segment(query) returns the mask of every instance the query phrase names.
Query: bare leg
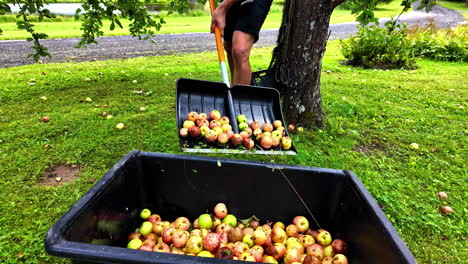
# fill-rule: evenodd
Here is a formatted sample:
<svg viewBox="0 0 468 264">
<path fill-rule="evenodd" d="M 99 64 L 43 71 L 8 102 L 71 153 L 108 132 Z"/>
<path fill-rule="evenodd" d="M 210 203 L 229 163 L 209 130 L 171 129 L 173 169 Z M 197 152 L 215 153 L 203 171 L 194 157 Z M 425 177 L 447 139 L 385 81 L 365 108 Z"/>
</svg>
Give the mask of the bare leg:
<svg viewBox="0 0 468 264">
<path fill-rule="evenodd" d="M 255 38 L 250 34 L 244 32 L 238 31 L 234 31 L 232 44 L 231 51 L 231 59 L 229 59 L 229 51 L 228 54 L 229 64 L 233 66 L 232 75 L 232 85 L 239 84 L 250 85 L 251 83 L 252 73 L 249 59 L 251 50 L 253 46 Z"/>
</svg>

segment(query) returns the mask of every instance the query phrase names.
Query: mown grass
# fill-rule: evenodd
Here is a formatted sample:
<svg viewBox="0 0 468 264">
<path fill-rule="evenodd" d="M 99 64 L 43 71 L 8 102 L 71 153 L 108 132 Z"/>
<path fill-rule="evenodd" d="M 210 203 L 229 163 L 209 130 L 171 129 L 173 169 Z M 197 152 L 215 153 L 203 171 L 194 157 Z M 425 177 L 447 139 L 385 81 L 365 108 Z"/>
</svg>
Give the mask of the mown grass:
<svg viewBox="0 0 468 264">
<path fill-rule="evenodd" d="M 437 1 L 437 3 L 441 6 L 451 9 L 459 11 L 462 14 L 466 22 L 468 19 L 468 6 L 463 2 L 444 1 Z"/>
<path fill-rule="evenodd" d="M 198 16 L 162 15 L 166 22 L 158 33 L 164 34 L 171 33 L 205 32 L 209 32 L 209 28 L 211 20 L 209 14 L 202 16 Z M 43 32 L 49 35 L 49 38 L 60 38 L 79 37 L 82 35 L 81 26 L 81 21 L 76 21 L 70 17 L 61 17 L 59 22 L 48 21 L 44 22 L 35 22 L 35 28 L 37 32 Z M 18 29 L 16 23 L 11 21 L 0 23 L 0 27 L 4 32 L 0 36 L 0 40 L 25 39 L 30 36 L 27 32 Z M 400 5 L 401 1 L 397 0 L 387 4 L 381 4 L 375 12 L 376 17 L 381 18 L 395 16 L 400 13 L 402 8 Z M 263 27 L 265 29 L 279 28 L 282 17 L 282 10 L 280 5 L 274 5 L 267 18 Z M 356 16 L 352 15 L 350 10 L 346 10 L 336 9 L 332 15 L 330 23 L 337 23 L 352 22 L 356 20 Z M 104 36 L 128 35 L 128 28 L 124 25 L 128 25 L 129 21 L 123 18 L 122 22 L 124 29 L 117 28 L 113 31 L 109 30 L 110 21 L 104 21 L 103 25 Z M 4 21 L 14 19 L 12 16 L 11 19 L 4 18 Z"/>
<path fill-rule="evenodd" d="M 2 263 L 60 263 L 68 261 L 47 255 L 44 250 L 43 240 L 47 231 L 92 185 L 89 180 L 97 181 L 124 155 L 134 149 L 157 152 L 179 153 L 177 131 L 175 124 L 175 82 L 180 77 L 220 81 L 220 74 L 215 53 L 206 52 L 198 54 L 77 63 L 33 65 L 0 69 L 0 185 L 3 189 L 0 193 L 0 259 Z M 325 124 L 324 130 L 308 130 L 293 137 L 299 155 L 291 157 L 232 155 L 218 155 L 225 157 L 351 170 L 357 174 L 377 201 L 417 259 L 419 263 L 464 263 L 468 256 L 466 249 L 467 230 L 465 222 L 467 214 L 465 201 L 468 189 L 466 181 L 467 125 L 466 115 L 468 82 L 464 76 L 468 69 L 468 64 L 426 61 L 419 61 L 421 68 L 414 71 L 395 70 L 391 71 L 367 70 L 342 65 L 337 42 L 330 42 L 323 62 L 322 89 Z M 78 164 L 80 172 L 74 181 L 57 187 L 46 187 L 38 184 L 45 171 L 56 166 Z M 253 50 L 252 64 L 256 70 L 266 68 L 269 63 L 271 48 Z M 445 204 L 452 206 L 456 213 L 442 217 L 438 208 Z M 440 202 L 435 194 L 439 191 L 446 191 L 450 197 L 447 202 Z M 104 110 L 115 117 L 108 120 L 100 115 Z M 121 131 L 114 127 L 120 121 L 127 126 Z M 46 115 L 50 117 L 50 122 L 42 123 L 39 118 Z M 410 143 L 418 143 L 421 147 L 416 150 L 409 147 Z M 79 102 L 87 97 L 92 98 L 93 102 Z M 145 112 L 139 112 L 141 106 L 147 107 Z M 41 101 L 40 96 L 46 96 L 49 100 Z M 144 91 L 138 95 L 132 91 Z M 106 104 L 107 108 L 97 107 Z"/>
</svg>

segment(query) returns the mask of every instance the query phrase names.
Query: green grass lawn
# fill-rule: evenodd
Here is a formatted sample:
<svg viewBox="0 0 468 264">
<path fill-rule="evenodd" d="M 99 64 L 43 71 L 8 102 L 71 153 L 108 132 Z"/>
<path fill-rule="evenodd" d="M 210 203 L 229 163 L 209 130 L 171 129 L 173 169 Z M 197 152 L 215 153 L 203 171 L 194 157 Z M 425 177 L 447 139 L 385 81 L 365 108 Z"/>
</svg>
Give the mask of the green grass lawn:
<svg viewBox="0 0 468 264">
<path fill-rule="evenodd" d="M 211 18 L 208 14 L 204 16 L 189 17 L 185 16 L 164 16 L 167 23 L 161 29 L 160 33 L 177 33 L 200 32 L 209 32 Z M 63 18 L 64 22 L 35 22 L 36 31 L 48 34 L 49 38 L 80 37 L 82 33 L 80 29 L 81 25 L 81 21 L 76 21 L 71 18 Z M 19 39 L 24 39 L 31 36 L 27 32 L 18 29 L 15 22 L 2 22 L 0 27 L 4 32 L 0 36 L 0 40 Z M 381 18 L 385 17 L 396 16 L 401 10 L 400 1 L 397 0 L 387 4 L 380 5 L 378 9 L 375 11 L 376 17 Z M 275 5 L 268 16 L 263 27 L 265 29 L 279 28 L 282 17 L 281 8 L 277 5 Z M 331 23 L 335 23 L 352 22 L 356 20 L 355 16 L 348 10 L 344 10 L 336 9 L 331 18 Z M 126 28 L 122 29 L 118 28 L 113 31 L 108 30 L 110 23 L 104 20 L 104 36 L 127 35 L 128 31 Z M 128 25 L 129 20 L 122 20 L 122 25 Z"/>
<path fill-rule="evenodd" d="M 216 53 L 206 52 L 199 54 L 137 58 L 129 60 L 33 65 L 0 69 L 0 200 L 0 259 L 2 263 L 60 263 L 66 261 L 45 254 L 43 241 L 47 230 L 82 196 L 99 180 L 116 162 L 133 149 L 157 152 L 179 153 L 177 130 L 175 123 L 175 81 L 181 77 L 220 81 Z M 468 256 L 466 249 L 467 185 L 466 176 L 468 84 L 465 75 L 468 70 L 468 64 L 419 60 L 421 68 L 413 71 L 399 70 L 386 71 L 355 68 L 341 65 L 337 42 L 331 42 L 325 55 L 322 72 L 330 70 L 330 74 L 322 74 L 322 91 L 325 122 L 324 130 L 308 130 L 292 137 L 298 151 L 298 156 L 281 157 L 275 156 L 218 155 L 224 157 L 350 170 L 356 173 L 384 211 L 398 232 L 420 263 L 464 263 Z M 77 166 L 80 172 L 74 181 L 55 187 L 38 184 L 47 170 L 60 165 Z M 256 70 L 267 68 L 272 48 L 254 49 L 252 63 Z M 441 216 L 438 208 L 446 203 L 456 210 L 453 215 Z M 435 194 L 439 191 L 446 191 L 449 197 L 447 202 L 440 202 Z M 100 115 L 104 110 L 115 117 L 108 120 Z M 118 122 L 125 122 L 126 128 L 120 131 L 115 127 Z M 39 118 L 48 115 L 51 122 L 43 123 Z M 410 143 L 419 143 L 420 149 L 410 149 Z M 79 102 L 87 97 L 92 98 L 93 102 Z M 40 96 L 46 96 L 48 101 L 41 100 Z M 138 111 L 143 105 L 147 111 Z"/>
</svg>

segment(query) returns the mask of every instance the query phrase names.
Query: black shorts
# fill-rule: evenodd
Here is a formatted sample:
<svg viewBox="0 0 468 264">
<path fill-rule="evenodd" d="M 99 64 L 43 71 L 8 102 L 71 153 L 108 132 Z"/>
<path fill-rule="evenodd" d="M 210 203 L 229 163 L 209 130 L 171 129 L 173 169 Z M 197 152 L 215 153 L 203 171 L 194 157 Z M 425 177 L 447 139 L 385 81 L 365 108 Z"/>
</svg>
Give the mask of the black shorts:
<svg viewBox="0 0 468 264">
<path fill-rule="evenodd" d="M 232 42 L 232 39 L 234 31 L 241 31 L 253 35 L 255 39 L 255 43 L 258 39 L 260 30 L 266 18 L 271 6 L 273 0 L 244 0 L 239 3 L 231 7 L 228 11 L 226 15 L 226 26 L 224 30 L 224 37 L 223 37 L 225 41 Z"/>
</svg>

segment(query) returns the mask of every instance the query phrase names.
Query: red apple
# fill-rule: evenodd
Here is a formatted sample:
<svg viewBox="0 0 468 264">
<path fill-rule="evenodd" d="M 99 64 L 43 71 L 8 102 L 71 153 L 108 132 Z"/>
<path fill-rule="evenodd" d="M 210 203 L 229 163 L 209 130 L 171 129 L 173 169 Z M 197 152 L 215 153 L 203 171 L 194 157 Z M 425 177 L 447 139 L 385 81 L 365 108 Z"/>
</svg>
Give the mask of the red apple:
<svg viewBox="0 0 468 264">
<path fill-rule="evenodd" d="M 244 131 L 248 133 L 248 134 L 249 139 L 252 135 L 252 131 L 253 132 L 251 128 L 248 127 L 243 130 Z"/>
<path fill-rule="evenodd" d="M 267 247 L 266 250 L 267 254 L 272 256 L 273 257 L 277 260 L 280 260 L 284 256 L 286 252 L 286 248 L 284 244 L 280 243 L 274 243 L 274 244 Z"/>
<path fill-rule="evenodd" d="M 165 228 L 164 223 L 165 222 L 160 221 L 155 223 L 154 222 L 152 232 L 156 234 L 157 236 L 161 236 L 162 233 Z"/>
<path fill-rule="evenodd" d="M 204 249 L 209 251 L 211 252 L 215 252 L 220 245 L 220 235 L 216 233 L 209 233 L 203 240 Z"/>
<path fill-rule="evenodd" d="M 285 264 L 291 264 L 295 262 L 302 262 L 302 254 L 296 249 L 290 249 L 285 252 L 284 260 Z"/>
<path fill-rule="evenodd" d="M 189 134 L 192 136 L 190 137 L 197 138 L 201 135 L 201 133 L 200 128 L 196 126 L 193 126 L 189 128 Z"/>
<path fill-rule="evenodd" d="M 278 147 L 280 145 L 280 141 L 279 139 L 275 137 L 271 137 L 272 141 L 272 147 Z"/>
<path fill-rule="evenodd" d="M 254 231 L 253 236 L 254 243 L 261 246 L 264 245 L 267 239 L 267 235 L 264 230 L 258 229 Z"/>
<path fill-rule="evenodd" d="M 149 240 L 157 241 L 158 238 L 156 234 L 152 233 L 149 234 L 148 234 L 145 236 L 144 237 L 145 240 L 151 239 Z"/>
<path fill-rule="evenodd" d="M 233 255 L 239 258 L 243 252 L 248 252 L 249 248 L 245 243 L 239 241 L 235 243 L 234 244 L 232 247 L 232 251 Z"/>
<path fill-rule="evenodd" d="M 187 137 L 189 133 L 189 130 L 188 129 L 183 127 L 183 129 L 182 127 L 179 131 L 179 135 L 182 137 Z"/>
<path fill-rule="evenodd" d="M 233 257 L 232 250 L 230 248 L 226 247 L 219 247 L 216 251 L 216 253 L 214 254 L 216 258 L 225 259 L 232 259 Z"/>
<path fill-rule="evenodd" d="M 229 136 L 225 133 L 220 133 L 217 137 L 218 142 L 219 144 L 223 144 L 223 145 L 227 143 L 229 140 Z"/>
<path fill-rule="evenodd" d="M 257 245 L 251 248 L 250 248 L 248 252 L 255 258 L 255 262 L 261 262 L 262 260 L 263 255 L 264 251 L 263 247 Z"/>
<path fill-rule="evenodd" d="M 187 116 L 187 120 L 189 120 L 195 122 L 197 121 L 199 117 L 198 113 L 193 111 L 194 112 L 190 112 Z"/>
<path fill-rule="evenodd" d="M 228 117 L 226 116 L 224 116 L 220 118 L 220 122 L 222 125 L 226 124 L 230 124 L 230 121 Z"/>
<path fill-rule="evenodd" d="M 200 119 L 195 122 L 197 122 L 197 126 L 201 128 L 201 127 L 205 126 L 209 127 L 210 123 L 208 120 L 204 119 Z"/>
<path fill-rule="evenodd" d="M 253 130 L 260 129 L 261 127 L 261 125 L 259 121 L 252 121 L 254 122 L 250 123 L 250 128 Z"/>
<path fill-rule="evenodd" d="M 264 255 L 262 259 L 261 263 L 265 263 L 278 264 L 278 261 L 273 257 L 268 255 Z"/>
<path fill-rule="evenodd" d="M 148 245 L 152 248 L 153 247 L 156 245 L 156 240 L 150 239 L 146 239 L 143 241 L 143 245 Z"/>
<path fill-rule="evenodd" d="M 198 119 L 201 120 L 207 120 L 208 118 L 207 114 L 205 113 L 201 113 L 198 115 Z"/>
<path fill-rule="evenodd" d="M 273 123 L 273 127 L 276 129 L 280 128 L 281 126 L 282 128 L 282 122 L 279 120 L 275 120 Z"/>
<path fill-rule="evenodd" d="M 212 120 L 210 123 L 209 127 L 212 129 L 214 129 L 216 127 L 221 127 L 221 123 L 217 120 Z"/>
<path fill-rule="evenodd" d="M 299 233 L 299 229 L 296 225 L 292 224 L 286 227 L 286 232 L 289 237 L 296 237 Z"/>
<path fill-rule="evenodd" d="M 288 130 L 291 132 L 295 132 L 296 130 L 295 126 L 291 124 L 289 125 L 288 126 Z"/>
<path fill-rule="evenodd" d="M 238 134 L 244 139 L 248 139 L 249 137 L 249 133 L 245 131 L 242 131 Z"/>
<path fill-rule="evenodd" d="M 185 231 L 189 230 L 190 226 L 190 222 L 188 218 L 184 217 L 179 217 L 174 221 L 174 225 L 176 229 L 179 229 Z"/>
<path fill-rule="evenodd" d="M 231 139 L 231 143 L 236 146 L 241 145 L 243 140 L 242 136 L 239 135 L 241 134 L 234 134 Z"/>
<path fill-rule="evenodd" d="M 215 120 L 220 120 L 221 116 L 220 112 L 216 110 L 212 110 L 209 114 L 210 119 Z"/>
<path fill-rule="evenodd" d="M 147 221 L 152 222 L 154 225 L 157 222 L 161 221 L 161 217 L 157 214 L 154 214 L 150 215 L 147 219 Z"/>
<path fill-rule="evenodd" d="M 307 247 L 307 254 L 310 255 L 314 256 L 320 259 L 323 259 L 324 255 L 324 250 L 322 246 L 318 244 L 313 244 Z"/>
<path fill-rule="evenodd" d="M 225 132 L 228 136 L 229 140 L 231 140 L 232 136 L 233 138 L 234 132 L 231 130 L 229 130 Z"/>
<path fill-rule="evenodd" d="M 242 230 L 241 228 L 237 226 L 238 227 L 234 227 L 229 231 L 228 236 L 228 241 L 234 243 L 242 240 L 243 236 Z"/>
<path fill-rule="evenodd" d="M 267 136 L 264 136 L 261 138 L 260 145 L 263 149 L 270 149 L 272 146 L 273 142 L 271 137 Z"/>
<path fill-rule="evenodd" d="M 45 123 L 49 122 L 50 120 L 51 119 L 47 116 L 45 116 L 41 118 L 41 121 Z"/>
<path fill-rule="evenodd" d="M 214 212 L 215 216 L 221 219 L 222 219 L 227 216 L 228 212 L 227 207 L 224 203 L 217 203 L 214 208 Z"/>
<path fill-rule="evenodd" d="M 303 264 L 323 264 L 323 262 L 318 258 L 314 256 L 310 255 L 306 255 L 306 256 L 303 261 Z"/>
<path fill-rule="evenodd" d="M 173 227 L 167 227 L 162 233 L 162 238 L 163 242 L 167 244 L 171 244 L 172 243 L 174 231 L 176 231 L 177 230 Z"/>
<path fill-rule="evenodd" d="M 348 247 L 346 242 L 340 239 L 334 239 L 331 245 L 333 249 L 333 251 L 337 254 L 346 254 L 347 252 Z"/>
<path fill-rule="evenodd" d="M 262 126 L 264 127 L 262 128 L 264 132 L 271 132 L 273 131 L 273 127 L 272 124 L 268 123 L 266 123 Z"/>
<path fill-rule="evenodd" d="M 205 137 L 207 142 L 212 143 L 216 141 L 217 140 L 217 136 L 218 136 L 214 130 L 208 130 L 210 131 L 206 132 Z"/>
<path fill-rule="evenodd" d="M 153 251 L 153 247 L 151 245 L 147 244 L 144 244 L 140 246 L 139 250 L 144 251 Z"/>
<path fill-rule="evenodd" d="M 286 234 L 285 230 L 279 227 L 273 227 L 271 237 L 273 242 L 278 243 L 283 243 L 281 242 L 285 241 L 287 235 Z"/>
<path fill-rule="evenodd" d="M 171 252 L 169 245 L 168 245 L 164 243 L 160 243 L 156 244 L 153 248 L 153 251 L 156 252 L 160 252 L 167 253 Z"/>
<path fill-rule="evenodd" d="M 131 233 L 128 237 L 128 239 L 129 241 L 135 239 L 142 239 L 142 237 L 141 233 L 137 232 L 133 232 L 135 233 Z"/>
<path fill-rule="evenodd" d="M 296 216 L 293 220 L 293 224 L 296 225 L 301 233 L 306 232 L 309 227 L 309 223 L 306 217 L 302 216 Z"/>
<path fill-rule="evenodd" d="M 244 139 L 242 143 L 245 148 L 250 149 L 254 148 L 255 144 L 253 140 L 249 138 L 245 139 Z"/>
</svg>

